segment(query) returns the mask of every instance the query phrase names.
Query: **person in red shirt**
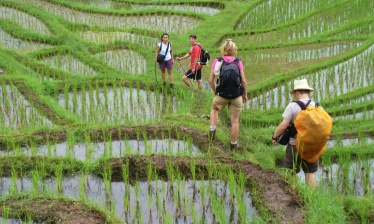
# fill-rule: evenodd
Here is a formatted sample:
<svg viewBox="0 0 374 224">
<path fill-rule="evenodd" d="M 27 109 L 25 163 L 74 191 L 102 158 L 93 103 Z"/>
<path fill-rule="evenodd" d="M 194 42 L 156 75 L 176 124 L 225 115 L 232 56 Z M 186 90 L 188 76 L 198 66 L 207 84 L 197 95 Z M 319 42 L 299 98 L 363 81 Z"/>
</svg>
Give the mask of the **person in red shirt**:
<svg viewBox="0 0 374 224">
<path fill-rule="evenodd" d="M 195 34 L 191 34 L 189 37 L 189 40 L 192 47 L 191 48 L 189 52 L 185 55 L 181 57 L 178 57 L 175 59 L 179 61 L 190 57 L 190 64 L 189 69 L 183 77 L 183 80 L 186 85 L 190 87 L 192 86 L 192 83 L 188 80 L 191 79 L 195 80 L 198 82 L 198 86 L 201 90 L 203 86 L 202 81 L 202 72 L 201 70 L 202 66 L 199 62 L 200 58 L 201 47 L 199 46 L 197 42 L 197 38 Z"/>
</svg>

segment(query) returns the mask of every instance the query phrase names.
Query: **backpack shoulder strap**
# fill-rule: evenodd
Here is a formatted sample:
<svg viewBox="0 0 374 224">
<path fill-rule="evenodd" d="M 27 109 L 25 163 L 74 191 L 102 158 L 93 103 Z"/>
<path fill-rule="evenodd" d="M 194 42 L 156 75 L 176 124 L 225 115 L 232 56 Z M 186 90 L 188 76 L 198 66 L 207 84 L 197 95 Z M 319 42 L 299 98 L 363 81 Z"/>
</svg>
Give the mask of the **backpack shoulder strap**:
<svg viewBox="0 0 374 224">
<path fill-rule="evenodd" d="M 166 54 L 167 54 L 169 47 L 170 43 L 169 41 L 166 49 Z"/>
<path fill-rule="evenodd" d="M 306 105 L 301 101 L 292 101 L 298 104 L 302 110 L 305 110 L 307 106 L 308 104 L 309 106 L 310 101 L 310 99 Z"/>
</svg>

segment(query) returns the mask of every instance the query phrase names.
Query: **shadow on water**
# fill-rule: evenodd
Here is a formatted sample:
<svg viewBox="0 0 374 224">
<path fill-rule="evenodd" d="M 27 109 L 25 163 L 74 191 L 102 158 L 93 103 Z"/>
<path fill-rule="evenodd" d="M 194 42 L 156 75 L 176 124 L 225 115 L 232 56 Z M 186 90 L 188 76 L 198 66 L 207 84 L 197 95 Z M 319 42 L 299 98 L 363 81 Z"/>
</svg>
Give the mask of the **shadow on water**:
<svg viewBox="0 0 374 224">
<path fill-rule="evenodd" d="M 175 223 L 194 223 L 198 222 L 209 223 L 216 223 L 219 216 L 226 217 L 226 221 L 232 223 L 237 223 L 240 221 L 249 220 L 257 213 L 252 204 L 249 192 L 238 186 L 233 186 L 227 182 L 219 180 L 195 180 L 174 179 L 174 181 L 155 180 L 141 181 L 136 181 L 131 184 L 122 182 L 107 182 L 93 175 L 78 175 L 71 177 L 64 177 L 57 181 L 53 178 L 41 180 L 36 183 L 30 179 L 26 178 L 17 179 L 16 181 L 12 178 L 0 178 L 0 194 L 6 193 L 11 189 L 16 189 L 17 192 L 48 192 L 62 196 L 78 199 L 84 198 L 108 209 L 115 213 L 122 220 L 127 223 L 141 222 L 146 223 L 164 223 L 166 219 L 174 220 Z"/>
</svg>

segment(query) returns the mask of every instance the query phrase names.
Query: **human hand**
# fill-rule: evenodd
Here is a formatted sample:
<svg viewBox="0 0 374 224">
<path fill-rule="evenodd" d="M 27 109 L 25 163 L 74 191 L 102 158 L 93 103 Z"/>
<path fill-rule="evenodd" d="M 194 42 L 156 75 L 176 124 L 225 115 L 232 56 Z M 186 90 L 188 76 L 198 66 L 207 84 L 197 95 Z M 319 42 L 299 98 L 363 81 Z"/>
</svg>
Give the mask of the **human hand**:
<svg viewBox="0 0 374 224">
<path fill-rule="evenodd" d="M 247 94 L 245 94 L 241 97 L 243 97 L 243 103 L 246 103 L 248 101 L 248 97 Z"/>
<path fill-rule="evenodd" d="M 278 144 L 277 140 L 272 140 L 272 144 L 275 146 L 279 145 Z"/>
</svg>

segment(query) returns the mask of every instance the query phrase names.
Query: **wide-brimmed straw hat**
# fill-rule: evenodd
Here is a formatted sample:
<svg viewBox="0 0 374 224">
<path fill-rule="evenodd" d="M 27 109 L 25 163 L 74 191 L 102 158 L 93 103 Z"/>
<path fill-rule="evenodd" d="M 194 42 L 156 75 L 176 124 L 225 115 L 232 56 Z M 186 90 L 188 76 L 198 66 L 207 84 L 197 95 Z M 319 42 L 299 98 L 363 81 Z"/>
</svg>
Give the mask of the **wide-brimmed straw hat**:
<svg viewBox="0 0 374 224">
<path fill-rule="evenodd" d="M 313 91 L 313 87 L 312 89 L 308 84 L 306 79 L 301 79 L 303 80 L 295 80 L 294 83 L 294 89 L 289 92 L 292 94 L 294 94 L 294 91 L 297 90 L 308 90 Z"/>
</svg>

